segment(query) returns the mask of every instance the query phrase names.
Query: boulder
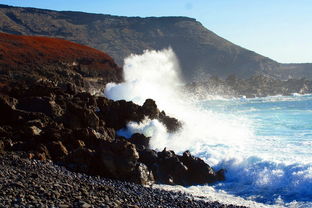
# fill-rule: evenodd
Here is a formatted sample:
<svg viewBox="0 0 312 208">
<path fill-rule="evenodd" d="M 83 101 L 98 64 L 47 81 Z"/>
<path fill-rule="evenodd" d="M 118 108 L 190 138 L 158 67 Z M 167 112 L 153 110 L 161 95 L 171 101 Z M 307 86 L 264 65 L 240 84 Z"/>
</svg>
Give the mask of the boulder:
<svg viewBox="0 0 312 208">
<path fill-rule="evenodd" d="M 45 161 L 43 160 L 51 159 L 51 158 L 48 148 L 47 149 L 46 145 L 41 144 L 37 145 L 37 146 L 34 153 L 34 158 L 40 160 Z"/>
<path fill-rule="evenodd" d="M 128 102 L 124 100 L 121 100 L 113 102 L 103 98 L 99 98 L 97 101 L 98 106 L 100 111 L 98 113 L 101 119 L 105 121 L 107 127 L 110 127 L 116 129 L 114 130 L 118 130 L 125 127 L 127 123 L 131 121 L 138 122 L 142 121 L 144 119 L 144 115 L 141 113 L 140 109 L 141 107 L 137 105 L 132 102 Z"/>
<path fill-rule="evenodd" d="M 192 156 L 189 151 L 183 152 L 183 156 L 179 156 L 180 161 L 188 168 L 187 175 L 188 183 L 191 184 L 201 184 L 212 183 L 217 181 L 224 177 L 225 176 L 222 176 L 223 171 L 219 171 L 219 175 L 217 175 L 215 171 L 207 164 L 201 159 L 196 157 Z"/>
<path fill-rule="evenodd" d="M 41 112 L 50 117 L 55 118 L 62 116 L 64 112 L 62 108 L 53 100 L 51 100 L 51 97 L 26 97 L 24 98 L 19 100 L 19 102 L 17 106 L 18 109 L 30 112 Z"/>
<path fill-rule="evenodd" d="M 52 142 L 48 144 L 47 143 L 47 147 L 49 151 L 52 158 L 52 159 L 59 160 L 63 158 L 68 155 L 68 151 L 66 147 L 65 147 L 61 141 L 54 141 Z"/>
<path fill-rule="evenodd" d="M 66 111 L 64 115 L 62 120 L 66 127 L 73 129 L 78 128 L 87 128 L 89 127 L 94 129 L 98 129 L 99 127 L 99 118 L 92 109 L 84 108 L 83 107 L 73 102 L 68 102 L 67 104 Z"/>
<path fill-rule="evenodd" d="M 140 165 L 138 161 L 139 155 L 134 144 L 132 144 L 123 138 L 118 138 L 113 142 L 109 142 L 103 143 L 101 147 L 97 151 L 98 155 L 97 157 L 98 170 L 98 174 L 104 176 L 121 180 L 131 181 L 133 182 L 147 184 L 154 181 L 152 175 L 148 169 L 144 164 Z"/>
<path fill-rule="evenodd" d="M 158 160 L 158 155 L 156 151 L 151 149 L 144 149 L 139 151 L 139 162 L 146 164 L 148 167 L 152 167 L 154 163 L 155 164 L 156 164 Z"/>
<path fill-rule="evenodd" d="M 135 144 L 138 149 L 145 149 L 149 148 L 150 137 L 147 137 L 142 134 L 136 133 L 131 136 L 131 137 L 128 141 L 134 144 Z"/>
<path fill-rule="evenodd" d="M 18 116 L 15 111 L 15 106 L 17 102 L 17 100 L 8 96 L 0 94 L 0 116 L 1 114 L 0 124 L 10 124 L 15 122 L 18 118 Z"/>
<path fill-rule="evenodd" d="M 147 185 L 151 185 L 155 183 L 155 180 L 152 171 L 150 171 L 147 167 L 147 166 L 142 163 L 138 163 L 135 168 L 133 172 L 130 176 L 129 181 L 139 184 Z"/>
<path fill-rule="evenodd" d="M 158 109 L 155 101 L 151 99 L 146 99 L 143 105 L 142 106 L 142 113 L 146 116 L 147 116 L 151 119 L 155 119 L 159 117 L 159 111 Z"/>
<path fill-rule="evenodd" d="M 36 126 L 29 126 L 24 130 L 27 132 L 25 133 L 29 135 L 29 137 L 38 136 L 41 134 L 42 130 Z"/>
<path fill-rule="evenodd" d="M 64 165 L 72 171 L 81 172 L 88 174 L 94 175 L 98 173 L 98 167 L 96 163 L 97 160 L 95 152 L 96 151 L 83 147 L 79 148 L 78 148 L 70 153 L 66 157 L 63 161 L 64 161 Z"/>
<path fill-rule="evenodd" d="M 153 173 L 154 178 L 158 183 L 173 184 L 185 185 L 187 186 L 192 185 L 212 183 L 224 179 L 224 171 L 222 170 L 216 172 L 207 164 L 199 158 L 192 156 L 189 151 L 184 152 L 183 156 L 176 155 L 173 151 L 168 151 L 165 149 L 161 152 L 156 153 L 155 151 L 146 149 L 140 151 L 140 157 L 139 161 L 145 164 Z"/>
<path fill-rule="evenodd" d="M 164 111 L 163 110 L 160 114 L 159 112 L 159 116 L 158 120 L 163 123 L 166 127 L 168 131 L 169 132 L 173 132 L 177 131 L 182 127 L 182 123 L 175 118 L 171 117 L 166 115 Z"/>
<path fill-rule="evenodd" d="M 112 131 L 112 129 L 103 127 L 97 131 L 93 129 L 89 128 L 74 129 L 67 137 L 65 140 L 66 144 L 70 146 L 73 146 L 73 148 L 76 148 L 77 140 L 81 141 L 82 142 L 87 146 L 92 149 L 96 149 L 104 142 L 111 142 L 115 140 L 115 131 Z"/>
</svg>

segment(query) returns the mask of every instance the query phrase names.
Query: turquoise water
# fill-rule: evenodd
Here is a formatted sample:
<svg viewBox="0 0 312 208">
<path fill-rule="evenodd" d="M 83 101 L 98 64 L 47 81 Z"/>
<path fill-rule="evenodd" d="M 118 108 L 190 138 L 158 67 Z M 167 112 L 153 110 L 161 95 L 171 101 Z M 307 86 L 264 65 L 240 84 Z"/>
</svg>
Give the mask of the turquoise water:
<svg viewBox="0 0 312 208">
<path fill-rule="evenodd" d="M 312 207 L 312 99 L 312 95 L 295 95 L 291 96 L 276 96 L 263 98 L 245 99 L 211 100 L 200 102 L 200 105 L 214 112 L 222 114 L 227 114 L 245 118 L 250 121 L 249 128 L 253 129 L 253 135 L 245 145 L 244 151 L 237 151 L 237 157 L 243 157 L 238 161 L 234 158 L 221 161 L 216 167 L 222 167 L 227 169 L 227 179 L 225 182 L 215 185 L 216 189 L 224 190 L 228 193 L 248 199 L 267 204 L 276 204 L 278 200 L 286 204 L 293 202 L 302 202 L 302 207 Z M 198 155 L 205 156 L 204 151 Z M 205 158 L 209 159 L 209 153 Z"/>
<path fill-rule="evenodd" d="M 195 93 L 184 92 L 184 84 L 180 77 L 179 64 L 171 48 L 160 51 L 146 51 L 141 55 L 132 55 L 126 58 L 123 69 L 125 82 L 117 84 L 111 83 L 107 85 L 104 94 L 111 99 L 116 100 L 124 99 L 142 105 L 147 98 L 154 99 L 159 109 L 164 110 L 167 114 L 180 120 L 183 124 L 181 129 L 174 133 L 167 132 L 166 128 L 157 120 L 151 120 L 147 118 L 141 123 L 129 122 L 126 128 L 118 133 L 123 136 L 141 133 L 151 138 L 150 143 L 151 148 L 161 151 L 165 148 L 181 153 L 186 150 L 190 150 L 192 154 L 201 158 L 216 169 L 222 168 L 226 170 L 226 180 L 212 185 L 186 187 L 186 191 L 214 200 L 218 200 L 224 203 L 240 204 L 252 207 L 282 206 L 295 207 L 312 207 L 312 95 L 275 96 L 263 98 L 245 99 L 225 99 L 207 94 L 205 89 Z M 178 185 L 169 189 L 179 189 Z"/>
</svg>

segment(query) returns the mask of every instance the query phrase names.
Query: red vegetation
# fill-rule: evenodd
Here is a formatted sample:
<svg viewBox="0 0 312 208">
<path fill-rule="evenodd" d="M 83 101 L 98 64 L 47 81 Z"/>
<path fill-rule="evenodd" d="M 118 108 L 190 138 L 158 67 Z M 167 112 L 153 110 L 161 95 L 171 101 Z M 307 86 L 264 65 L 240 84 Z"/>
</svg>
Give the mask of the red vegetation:
<svg viewBox="0 0 312 208">
<path fill-rule="evenodd" d="M 0 65 L 8 68 L 15 69 L 30 67 L 37 67 L 43 64 L 48 64 L 59 63 L 71 65 L 81 65 L 88 66 L 89 69 L 96 70 L 106 70 L 119 69 L 111 57 L 104 53 L 98 50 L 61 39 L 36 36 L 24 36 L 0 33 Z"/>
</svg>

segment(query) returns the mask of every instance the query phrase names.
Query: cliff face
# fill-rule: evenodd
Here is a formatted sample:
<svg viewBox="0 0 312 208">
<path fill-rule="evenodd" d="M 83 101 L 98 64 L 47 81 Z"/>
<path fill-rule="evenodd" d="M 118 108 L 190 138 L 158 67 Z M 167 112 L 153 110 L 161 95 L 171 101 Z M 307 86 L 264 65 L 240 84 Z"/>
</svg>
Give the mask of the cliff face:
<svg viewBox="0 0 312 208">
<path fill-rule="evenodd" d="M 240 47 L 218 36 L 204 27 L 194 19 L 182 17 L 141 18 L 135 17 L 125 17 L 77 12 L 62 12 L 38 9 L 10 7 L 2 5 L 0 8 L 0 31 L 8 33 L 31 35 L 39 35 L 57 37 L 62 38 L 82 44 L 90 46 L 106 52 L 111 55 L 118 64 L 122 65 L 123 59 L 131 53 L 141 53 L 145 49 L 161 49 L 171 46 L 176 53 L 182 68 L 183 74 L 187 81 L 194 80 L 196 77 L 204 75 L 215 75 L 221 77 L 226 77 L 231 74 L 235 74 L 237 77 L 246 78 L 256 74 L 265 74 L 277 77 L 285 78 L 291 75 L 297 77 L 305 76 L 307 71 L 311 70 L 312 66 L 295 65 L 291 70 L 283 70 L 283 66 L 275 61 Z"/>
<path fill-rule="evenodd" d="M 22 80 L 27 82 L 36 81 L 51 81 L 59 85 L 63 85 L 71 83 L 79 87 L 86 87 L 85 83 L 94 83 L 103 84 L 113 81 L 118 82 L 122 80 L 122 70 L 115 63 L 111 57 L 104 53 L 95 49 L 68 41 L 60 39 L 43 37 L 12 35 L 10 34 L 0 33 L 0 79 L 2 83 L 9 81 L 15 81 Z"/>
</svg>

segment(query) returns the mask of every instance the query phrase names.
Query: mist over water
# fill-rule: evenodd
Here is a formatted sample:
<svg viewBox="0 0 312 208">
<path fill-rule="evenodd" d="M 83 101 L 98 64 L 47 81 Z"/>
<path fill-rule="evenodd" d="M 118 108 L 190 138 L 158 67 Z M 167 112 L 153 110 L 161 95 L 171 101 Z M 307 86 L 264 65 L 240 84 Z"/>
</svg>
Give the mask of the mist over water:
<svg viewBox="0 0 312 208">
<path fill-rule="evenodd" d="M 306 111 L 288 112 L 289 106 L 284 106 L 285 102 L 273 97 L 258 99 L 222 99 L 210 96 L 214 99 L 200 100 L 195 96 L 184 91 L 183 82 L 180 76 L 179 62 L 171 48 L 160 51 L 146 51 L 141 55 L 132 55 L 125 59 L 124 74 L 125 82 L 120 84 L 111 83 L 106 86 L 105 95 L 114 100 L 124 99 L 142 105 L 147 98 L 154 99 L 159 109 L 183 122 L 183 128 L 177 133 L 168 133 L 163 125 L 156 120 L 145 119 L 141 124 L 130 122 L 125 129 L 120 130 L 119 134 L 128 137 L 133 133 L 141 133 L 151 137 L 151 145 L 153 149 L 161 150 L 166 147 L 180 153 L 189 149 L 193 154 L 202 158 L 216 169 L 223 168 L 227 170 L 226 181 L 212 186 L 199 186 L 195 189 L 200 193 L 214 194 L 216 198 L 226 201 L 224 197 L 237 196 L 244 199 L 269 204 L 279 204 L 293 206 L 301 205 L 305 207 L 312 206 L 312 156 L 310 151 L 312 143 L 312 127 L 309 123 L 308 117 L 303 118 L 299 116 L 301 120 L 306 120 L 306 126 L 302 129 L 295 129 L 297 118 L 292 118 L 291 115 L 306 114 Z M 308 105 L 312 110 L 312 97 L 297 96 L 281 97 L 298 101 L 292 110 L 296 109 L 302 101 L 304 106 Z M 298 138 L 299 132 L 306 132 L 302 137 Z M 273 116 L 278 109 L 279 117 Z M 293 123 L 282 123 L 290 119 Z M 187 190 L 194 190 L 193 186 Z M 222 194 L 218 194 L 221 190 Z"/>
</svg>

